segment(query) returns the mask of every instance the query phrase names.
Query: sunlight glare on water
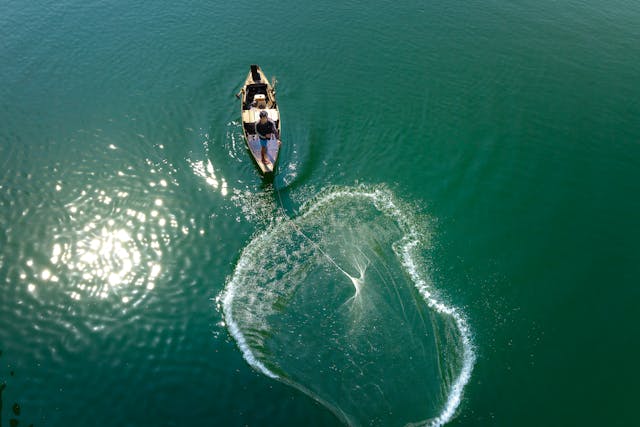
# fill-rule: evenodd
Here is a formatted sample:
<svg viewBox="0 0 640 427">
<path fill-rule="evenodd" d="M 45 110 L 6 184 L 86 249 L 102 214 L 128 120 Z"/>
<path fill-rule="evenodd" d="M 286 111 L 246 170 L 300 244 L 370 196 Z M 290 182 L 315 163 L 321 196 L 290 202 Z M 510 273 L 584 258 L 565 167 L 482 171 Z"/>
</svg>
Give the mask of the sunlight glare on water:
<svg viewBox="0 0 640 427">
<path fill-rule="evenodd" d="M 52 270 L 58 272 L 53 278 L 62 274 L 75 284 L 70 292 L 71 298 L 78 300 L 85 297 L 105 299 L 112 294 L 121 295 L 121 301 L 126 304 L 154 288 L 156 279 L 161 271 L 162 250 L 157 232 L 146 234 L 142 231 L 152 219 L 158 219 L 155 228 L 164 226 L 166 222 L 164 218 L 158 218 L 158 210 L 162 205 L 161 199 L 155 199 L 154 208 L 148 215 L 135 209 L 116 208 L 115 213 L 120 214 L 118 218 L 105 218 L 99 213 L 84 222 L 85 215 L 82 207 L 71 204 L 67 207 L 74 225 L 73 230 L 67 230 L 53 242 L 50 260 Z M 112 199 L 103 195 L 102 200 L 106 203 L 110 203 Z"/>
</svg>

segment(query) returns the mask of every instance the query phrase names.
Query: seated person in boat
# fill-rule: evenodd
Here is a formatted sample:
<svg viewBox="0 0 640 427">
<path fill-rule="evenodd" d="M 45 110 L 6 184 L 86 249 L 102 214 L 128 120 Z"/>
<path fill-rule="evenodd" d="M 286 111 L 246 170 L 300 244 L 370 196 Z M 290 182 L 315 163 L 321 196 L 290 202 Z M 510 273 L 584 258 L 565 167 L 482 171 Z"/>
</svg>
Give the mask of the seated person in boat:
<svg viewBox="0 0 640 427">
<path fill-rule="evenodd" d="M 277 127 L 274 121 L 268 118 L 268 112 L 263 110 L 264 111 L 260 111 L 260 117 L 259 121 L 255 125 L 255 129 L 257 134 L 260 141 L 262 162 L 266 164 L 270 161 L 266 158 L 267 148 L 267 142 L 274 137 L 279 138 Z"/>
<path fill-rule="evenodd" d="M 266 96 L 263 94 L 256 94 L 252 103 L 251 102 L 251 106 L 257 108 L 261 109 L 265 109 L 267 106 L 266 100 Z"/>
</svg>

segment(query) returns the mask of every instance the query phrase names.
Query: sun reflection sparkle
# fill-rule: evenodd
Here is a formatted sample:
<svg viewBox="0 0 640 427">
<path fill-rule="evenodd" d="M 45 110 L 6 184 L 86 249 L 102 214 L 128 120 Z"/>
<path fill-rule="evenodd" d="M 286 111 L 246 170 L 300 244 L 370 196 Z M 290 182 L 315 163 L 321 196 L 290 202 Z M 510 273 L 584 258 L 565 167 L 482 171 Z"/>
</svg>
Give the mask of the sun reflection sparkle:
<svg viewBox="0 0 640 427">
<path fill-rule="evenodd" d="M 166 236 L 158 227 L 164 227 L 168 221 L 164 218 L 167 214 L 162 199 L 156 198 L 153 203 L 154 209 L 147 214 L 136 209 L 119 209 L 115 212 L 122 212 L 119 216 L 107 218 L 100 214 L 91 214 L 87 217 L 84 205 L 68 204 L 67 209 L 71 216 L 73 226 L 68 230 L 59 233 L 57 238 L 52 242 L 49 257 L 50 264 L 35 272 L 37 280 L 27 286 L 29 292 L 36 294 L 38 285 L 59 281 L 63 276 L 70 299 L 79 300 L 86 298 L 106 299 L 115 294 L 123 304 L 133 304 L 148 291 L 154 289 L 161 272 L 162 245 L 159 239 Z M 112 198 L 103 191 L 96 191 L 98 203 L 112 203 Z M 157 219 L 151 227 L 147 223 L 148 214 Z M 27 259 L 26 264 L 27 268 L 34 269 L 34 259 Z M 78 224 L 78 219 L 73 214 L 87 218 L 83 224 Z M 119 192 L 113 197 L 124 198 L 129 194 L 125 192 Z"/>
<path fill-rule="evenodd" d="M 191 167 L 194 173 L 199 176 L 205 179 L 206 183 L 210 186 L 217 190 L 219 189 L 222 196 L 226 196 L 229 191 L 227 182 L 224 177 L 218 178 L 211 162 L 208 158 L 205 162 L 200 160 L 196 161 L 189 161 Z"/>
</svg>

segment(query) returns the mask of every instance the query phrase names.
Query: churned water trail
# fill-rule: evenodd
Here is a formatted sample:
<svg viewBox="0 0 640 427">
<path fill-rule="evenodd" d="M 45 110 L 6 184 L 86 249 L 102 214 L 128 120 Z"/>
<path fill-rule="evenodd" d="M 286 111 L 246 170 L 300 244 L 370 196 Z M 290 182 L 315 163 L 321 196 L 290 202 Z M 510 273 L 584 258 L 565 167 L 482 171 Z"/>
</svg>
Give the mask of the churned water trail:
<svg viewBox="0 0 640 427">
<path fill-rule="evenodd" d="M 422 223 L 385 188 L 360 186 L 356 188 L 328 188 L 301 207 L 300 214 L 289 220 L 286 215 L 258 234 L 245 248 L 221 296 L 226 324 L 247 362 L 259 372 L 297 388 L 323 404 L 348 425 L 442 425 L 453 417 L 460 403 L 464 387 L 469 380 L 475 359 L 470 329 L 462 312 L 437 299 L 419 252 L 428 240 L 428 228 Z"/>
</svg>

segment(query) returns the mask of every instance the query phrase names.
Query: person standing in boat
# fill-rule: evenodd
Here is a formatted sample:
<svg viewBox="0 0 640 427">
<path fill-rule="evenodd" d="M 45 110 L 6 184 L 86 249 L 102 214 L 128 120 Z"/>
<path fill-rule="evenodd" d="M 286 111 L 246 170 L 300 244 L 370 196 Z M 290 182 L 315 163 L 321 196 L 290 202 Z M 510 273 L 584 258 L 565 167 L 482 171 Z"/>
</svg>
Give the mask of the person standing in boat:
<svg viewBox="0 0 640 427">
<path fill-rule="evenodd" d="M 257 134 L 260 141 L 261 149 L 261 154 L 262 162 L 265 164 L 270 163 L 266 156 L 267 152 L 267 145 L 268 141 L 274 137 L 279 138 L 277 127 L 274 121 L 268 118 L 268 114 L 266 110 L 262 110 L 259 115 L 260 117 L 259 121 L 255 125 L 255 129 Z"/>
</svg>

